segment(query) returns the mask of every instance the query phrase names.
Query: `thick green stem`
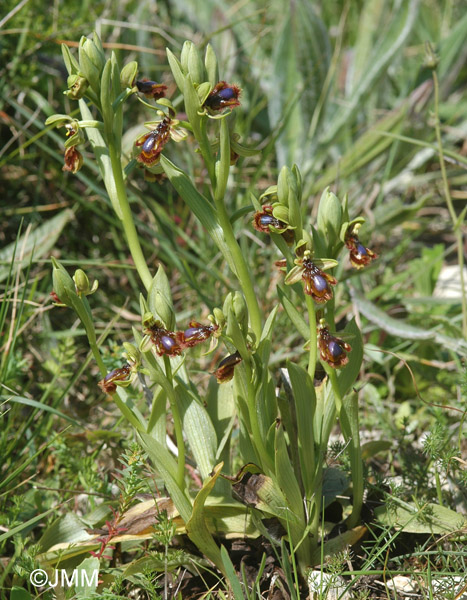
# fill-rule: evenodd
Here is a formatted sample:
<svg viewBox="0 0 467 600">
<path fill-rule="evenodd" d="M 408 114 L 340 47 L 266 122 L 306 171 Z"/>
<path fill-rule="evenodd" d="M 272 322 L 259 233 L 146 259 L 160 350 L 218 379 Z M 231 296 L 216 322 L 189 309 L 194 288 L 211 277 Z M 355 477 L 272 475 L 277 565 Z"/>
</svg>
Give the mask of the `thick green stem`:
<svg viewBox="0 0 467 600">
<path fill-rule="evenodd" d="M 344 405 L 343 400 L 341 395 L 335 370 L 327 366 L 326 371 L 331 382 L 336 404 L 337 411 L 345 441 L 348 445 L 348 449 L 351 465 L 351 475 L 353 492 L 352 511 L 347 520 L 347 525 L 349 529 L 355 527 L 359 521 L 363 502 L 364 485 L 363 468 L 359 431 L 358 416 L 358 397 L 356 393 L 353 393 Z"/>
<path fill-rule="evenodd" d="M 439 117 L 439 86 L 437 74 L 433 69 L 434 97 L 435 129 L 438 147 L 438 151 L 446 203 L 452 220 L 454 233 L 456 238 L 457 253 L 460 272 L 461 297 L 462 301 L 462 315 L 463 331 L 464 337 L 467 337 L 467 297 L 464 274 L 464 260 L 462 227 L 462 223 L 458 223 L 458 218 L 454 208 L 450 191 L 445 165 Z"/>
<path fill-rule="evenodd" d="M 124 181 L 123 172 L 119 155 L 112 141 L 109 145 L 109 151 L 117 198 L 122 214 L 122 223 L 132 258 L 138 273 L 147 291 L 152 283 L 152 277 L 145 261 L 129 204 Z"/>
<path fill-rule="evenodd" d="M 177 484 L 181 490 L 185 490 L 185 446 L 183 436 L 182 422 L 179 409 L 176 400 L 175 393 L 171 392 L 168 396 L 174 424 L 175 435 L 178 449 L 177 466 Z M 166 376 L 171 386 L 173 380 L 170 359 L 168 356 L 164 356 L 164 363 L 166 372 Z"/>
<path fill-rule="evenodd" d="M 259 424 L 255 389 L 252 383 L 252 373 L 250 365 L 245 362 L 245 367 L 247 387 L 247 395 L 248 413 L 251 429 L 251 438 L 252 442 L 263 468 L 268 475 L 272 475 L 275 471 L 273 458 L 269 456 L 267 449 L 264 443 L 263 438 Z"/>
<path fill-rule="evenodd" d="M 258 302 L 249 270 L 239 245 L 236 239 L 222 199 L 216 200 L 216 206 L 220 225 L 223 231 L 226 242 L 233 256 L 237 272 L 236 274 L 240 283 L 248 308 L 252 329 L 258 342 L 261 336 L 262 326 L 262 320 Z"/>
<path fill-rule="evenodd" d="M 317 338 L 316 315 L 315 307 L 312 298 L 306 294 L 306 301 L 308 313 L 310 333 L 310 341 L 308 369 L 308 373 L 313 383 L 316 368 L 317 354 Z"/>
</svg>

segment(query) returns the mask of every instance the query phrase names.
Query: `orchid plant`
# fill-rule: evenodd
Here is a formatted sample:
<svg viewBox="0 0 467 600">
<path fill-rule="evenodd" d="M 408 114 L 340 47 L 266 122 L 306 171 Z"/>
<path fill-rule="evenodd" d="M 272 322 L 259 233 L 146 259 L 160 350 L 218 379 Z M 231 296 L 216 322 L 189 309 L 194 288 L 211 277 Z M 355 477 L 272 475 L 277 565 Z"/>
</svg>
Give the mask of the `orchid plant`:
<svg viewBox="0 0 467 600">
<path fill-rule="evenodd" d="M 363 348 L 361 334 L 354 320 L 348 322 L 342 332 L 336 333 L 335 300 L 339 283 L 336 271 L 342 272 L 346 247 L 350 254 L 350 268 L 363 268 L 377 256 L 360 242 L 357 233 L 364 219 L 350 217 L 348 201 L 325 189 L 319 201 L 316 223 L 310 223 L 308 199 L 302 197 L 302 180 L 297 166 L 281 168 L 277 182 L 258 197 L 251 197 L 250 223 L 260 236 L 270 236 L 279 253 L 277 268 L 285 274 L 277 289 L 277 304 L 270 314 L 263 316 L 254 274 L 241 251 L 233 220 L 225 201 L 231 167 L 241 157 L 257 152 L 240 144 L 230 122 L 232 110 L 241 110 L 242 89 L 221 79 L 214 49 L 208 44 L 203 58 L 193 43 L 185 42 L 179 59 L 168 49 L 168 62 L 180 97 L 174 103 L 166 97 L 167 86 L 138 77 L 138 64 L 131 61 L 122 68 L 114 55 L 107 59 L 98 36 L 81 39 L 77 58 L 64 44 L 63 57 L 69 74 L 67 96 L 79 104 L 80 118 L 61 114 L 50 117 L 45 124 L 67 128 L 64 169 L 75 172 L 84 165 L 79 147 L 87 141 L 92 149 L 113 208 L 122 223 L 130 253 L 141 281 L 141 326 L 133 328 L 134 339 L 124 344 L 125 363 L 109 374 L 98 347 L 88 295 L 97 291 L 97 284 L 91 286 L 85 273 L 79 268 L 73 279 L 59 262 L 53 259 L 54 302 L 72 308 L 82 321 L 101 375 L 100 388 L 111 396 L 134 430 L 162 480 L 186 532 L 201 552 L 225 574 L 230 570 L 218 534 L 268 536 L 262 517 L 274 517 L 283 527 L 282 541 L 302 571 L 320 562 L 323 550 L 323 507 L 350 486 L 351 502 L 345 509 L 347 532 L 341 536 L 343 546 L 359 538 L 364 479 L 358 420 L 358 396 L 353 388 L 362 364 Z M 174 309 L 169 279 L 162 265 L 152 274 L 144 256 L 127 197 L 127 182 L 141 174 L 140 166 L 149 179 L 164 174 L 212 239 L 230 269 L 234 291 L 227 294 L 223 306 L 214 309 L 207 322 L 179 323 Z M 214 374 L 218 383 L 205 392 L 191 383 L 189 354 L 195 345 L 210 343 L 226 348 Z M 123 112 L 135 95 L 153 115 L 145 125 L 149 131 L 134 140 L 133 157 L 124 168 L 122 160 Z M 180 142 L 192 135 L 204 164 L 206 180 L 202 189 L 163 152 L 171 141 Z M 274 324 L 280 310 L 303 341 L 303 347 L 279 369 L 270 367 L 271 348 L 276 344 Z M 351 463 L 351 482 L 344 481 L 338 489 L 331 482 L 332 471 L 325 463 L 330 433 L 339 422 Z M 151 394 L 151 405 L 134 403 L 126 393 L 127 386 L 138 386 L 142 377 Z M 239 430 L 236 462 L 243 465 L 238 473 L 232 473 L 231 433 L 237 425 Z M 195 490 L 186 467 L 188 453 L 203 483 Z M 166 427 L 168 413 L 173 421 L 177 451 L 168 446 Z"/>
</svg>

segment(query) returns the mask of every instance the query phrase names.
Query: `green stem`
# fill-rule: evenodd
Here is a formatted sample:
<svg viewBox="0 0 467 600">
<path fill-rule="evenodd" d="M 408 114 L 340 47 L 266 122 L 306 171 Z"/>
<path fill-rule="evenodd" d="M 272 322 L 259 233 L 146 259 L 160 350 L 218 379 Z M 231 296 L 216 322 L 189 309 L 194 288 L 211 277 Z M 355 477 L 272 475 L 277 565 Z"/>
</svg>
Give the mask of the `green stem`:
<svg viewBox="0 0 467 600">
<path fill-rule="evenodd" d="M 91 350 L 95 360 L 99 368 L 100 373 L 103 378 L 107 375 L 107 369 L 104 364 L 99 350 L 96 341 L 91 341 L 91 340 L 88 335 L 88 339 Z"/>
<path fill-rule="evenodd" d="M 114 179 L 115 187 L 118 203 L 120 207 L 122 215 L 122 222 L 125 234 L 133 261 L 140 277 L 147 291 L 152 283 L 152 277 L 145 261 L 129 204 L 125 186 L 120 157 L 113 142 L 110 142 L 108 147 Z"/>
<path fill-rule="evenodd" d="M 201 120 L 198 133 L 194 130 L 210 179 L 219 223 L 223 231 L 225 239 L 233 258 L 236 268 L 236 275 L 243 291 L 248 308 L 252 329 L 258 342 L 262 331 L 262 318 L 251 275 L 241 249 L 235 236 L 229 216 L 227 212 L 224 200 L 224 190 L 218 184 L 214 158 L 206 131 L 206 125 L 207 117 Z M 230 165 L 230 138 L 220 139 L 227 146 L 221 149 L 220 161 Z M 223 132 L 224 136 L 229 136 L 228 129 Z"/>
<path fill-rule="evenodd" d="M 310 333 L 310 345 L 309 354 L 308 373 L 313 383 L 316 368 L 317 354 L 317 336 L 316 317 L 316 313 L 314 303 L 310 296 L 306 295 L 306 302 L 308 313 Z"/>
<path fill-rule="evenodd" d="M 439 158 L 446 203 L 450 214 L 456 239 L 457 252 L 460 271 L 461 297 L 462 301 L 462 315 L 463 331 L 464 337 L 467 337 L 467 297 L 464 274 L 464 264 L 463 237 L 461 227 L 462 224 L 458 222 L 458 218 L 454 208 L 451 195 L 445 166 L 443 145 L 442 144 L 440 123 L 439 116 L 439 84 L 437 74 L 433 69 L 434 95 L 435 129 L 438 148 Z"/>
<path fill-rule="evenodd" d="M 252 381 L 252 371 L 250 366 L 245 360 L 245 369 L 247 386 L 248 412 L 251 429 L 251 434 L 250 436 L 257 455 L 266 474 L 271 475 L 275 474 L 274 462 L 269 455 L 266 447 L 264 443 L 263 438 L 259 424 L 255 390 Z"/>
<path fill-rule="evenodd" d="M 326 366 L 326 371 L 330 380 L 334 394 L 337 411 L 345 441 L 348 445 L 348 450 L 350 457 L 353 494 L 352 511 L 347 520 L 347 526 L 350 529 L 356 526 L 360 519 L 360 515 L 363 503 L 364 484 L 363 469 L 363 464 L 360 441 L 358 418 L 358 397 L 356 393 L 352 393 L 345 406 L 341 395 L 335 370 Z"/>
<path fill-rule="evenodd" d="M 185 490 L 185 446 L 183 436 L 183 431 L 181 418 L 175 395 L 172 387 L 172 392 L 168 395 L 174 424 L 175 435 L 178 449 L 177 466 L 177 484 L 181 490 Z M 172 370 L 169 356 L 163 356 L 167 380 L 169 381 L 171 386 L 173 385 L 173 381 Z"/>
</svg>

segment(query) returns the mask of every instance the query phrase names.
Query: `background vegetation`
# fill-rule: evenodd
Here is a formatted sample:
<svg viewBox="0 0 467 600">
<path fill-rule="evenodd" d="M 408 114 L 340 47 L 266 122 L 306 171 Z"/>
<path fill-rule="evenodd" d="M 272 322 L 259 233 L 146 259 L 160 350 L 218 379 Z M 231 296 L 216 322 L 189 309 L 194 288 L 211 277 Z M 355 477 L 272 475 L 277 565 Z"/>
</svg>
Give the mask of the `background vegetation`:
<svg viewBox="0 0 467 600">
<path fill-rule="evenodd" d="M 5 1 L 0 19 L 1 219 L 0 225 L 1 347 L 0 506 L 1 594 L 28 578 L 43 530 L 63 511 L 86 515 L 104 499 L 118 498 L 122 455 L 129 450 L 133 434 L 122 427 L 120 413 L 95 385 L 99 377 L 81 329 L 70 311 L 51 307 L 51 254 L 72 270 L 81 266 L 101 289 L 91 299 L 108 370 L 121 365 L 121 343 L 132 339 L 131 326 L 138 321 L 140 283 L 132 266 L 119 222 L 110 211 L 108 199 L 91 159 L 77 175 L 63 174 L 63 135 L 43 123 L 50 114 L 75 110 L 63 93 L 67 80 L 58 44 L 76 46 L 81 36 L 97 30 L 107 50 L 114 49 L 121 63 L 138 60 L 139 74 L 174 88 L 164 49 L 168 47 L 178 55 L 184 39 L 215 46 L 224 80 L 237 83 L 243 91 L 235 122 L 243 143 L 262 152 L 238 162 L 230 182 L 228 198 L 240 238 L 252 240 L 242 247 L 261 287 L 270 291 L 260 300 L 267 314 L 276 302 L 276 250 L 251 228 L 250 192 L 257 196 L 276 181 L 280 166 L 296 163 L 301 169 L 310 214 L 314 214 L 320 194 L 328 184 L 340 197 L 347 193 L 352 214 L 363 214 L 368 221 L 361 237 L 380 257 L 362 278 L 343 271 L 338 319 L 355 314 L 366 341 L 364 365 L 358 384 L 362 426 L 368 440 L 389 440 L 386 450 L 368 461 L 368 505 L 385 490 L 404 502 L 433 502 L 466 514 L 466 439 L 464 421 L 467 392 L 465 331 L 460 296 L 459 245 L 467 196 L 467 60 L 467 16 L 462 0 L 282 2 L 224 2 L 217 0 L 86 2 Z M 152 272 L 161 261 L 169 277 L 179 320 L 205 319 L 214 306 L 220 306 L 231 284 L 220 256 L 211 261 L 211 242 L 167 181 L 148 183 L 141 174 L 131 178 L 131 206 Z M 461 574 L 465 571 L 458 532 L 438 542 L 425 532 L 394 535 L 389 522 L 374 528 L 354 558 L 357 569 L 382 581 L 384 569 Z M 302 342 L 279 320 L 274 336 L 273 363 L 279 368 Z M 193 140 L 166 149 L 201 185 L 204 177 L 202 160 L 193 160 Z M 157 576 L 141 572 L 138 579 L 119 583 L 123 596 L 131 586 L 155 598 Z M 431 42 L 438 56 L 439 114 L 435 112 L 432 72 L 426 64 L 425 41 Z M 146 116 L 136 100 L 125 137 L 128 154 Z M 461 219 L 454 223 L 447 201 L 436 133 L 437 115 L 454 211 Z M 205 390 L 220 356 L 199 358 L 198 384 Z M 385 588 L 368 583 L 359 589 L 376 595 Z M 339 443 L 330 449 L 329 462 L 341 460 Z M 160 531 L 154 544 L 168 548 Z M 173 582 L 180 571 L 175 560 Z M 349 570 L 344 560 L 338 570 Z"/>
</svg>

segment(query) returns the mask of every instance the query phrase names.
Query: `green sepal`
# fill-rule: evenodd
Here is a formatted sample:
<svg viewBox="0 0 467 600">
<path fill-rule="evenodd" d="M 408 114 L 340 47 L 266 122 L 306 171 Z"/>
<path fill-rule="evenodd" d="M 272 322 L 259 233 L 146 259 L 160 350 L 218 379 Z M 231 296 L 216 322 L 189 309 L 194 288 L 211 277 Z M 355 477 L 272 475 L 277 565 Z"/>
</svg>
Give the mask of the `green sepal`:
<svg viewBox="0 0 467 600">
<path fill-rule="evenodd" d="M 69 75 L 76 74 L 80 74 L 80 67 L 77 61 L 72 54 L 69 48 L 66 44 L 61 44 L 62 55 L 67 70 Z"/>
<path fill-rule="evenodd" d="M 296 265 L 288 272 L 283 282 L 287 285 L 291 285 L 295 283 L 296 283 L 302 279 L 303 270 L 303 266 Z"/>
<path fill-rule="evenodd" d="M 75 133 L 71 136 L 66 138 L 64 145 L 65 148 L 68 148 L 79 145 L 84 143 L 85 140 L 84 135 L 81 128 L 78 127 Z"/>
<path fill-rule="evenodd" d="M 113 126 L 114 111 L 112 105 L 113 100 L 112 89 L 112 64 L 111 59 L 108 59 L 103 70 L 102 74 L 100 92 L 101 107 L 105 129 L 107 135 L 111 134 Z"/>
<path fill-rule="evenodd" d="M 284 206 L 288 207 L 289 196 L 288 167 L 284 166 L 281 170 L 279 174 L 277 186 L 277 194 L 279 202 Z"/>
<path fill-rule="evenodd" d="M 244 336 L 237 318 L 234 312 L 233 308 L 230 308 L 227 314 L 227 326 L 225 332 L 226 336 L 230 338 L 233 344 L 240 354 L 243 360 L 249 360 L 250 353 L 247 348 Z"/>
<path fill-rule="evenodd" d="M 61 114 L 55 114 L 50 116 L 46 119 L 45 124 L 47 126 L 51 125 L 55 125 L 56 127 L 60 127 L 66 124 L 67 123 L 74 121 L 75 120 L 71 117 L 67 115 Z"/>
<path fill-rule="evenodd" d="M 94 63 L 84 49 L 88 47 L 87 43 L 93 43 L 84 36 L 80 39 L 79 48 L 79 63 L 80 69 L 89 82 L 91 87 L 98 96 L 100 95 L 100 86 L 101 70 Z"/>
<path fill-rule="evenodd" d="M 273 209 L 272 213 L 275 218 L 287 224 L 289 224 L 289 210 L 285 205 L 281 204 L 275 204 L 274 206 L 273 204 Z"/>
<path fill-rule="evenodd" d="M 195 44 L 190 42 L 190 45 L 188 55 L 188 62 L 187 64 L 188 68 L 187 70 L 194 84 L 201 84 L 205 79 L 205 71 L 202 59 L 198 50 Z"/>
<path fill-rule="evenodd" d="M 197 92 L 200 104 L 202 106 L 209 95 L 212 89 L 210 82 L 202 82 L 197 88 Z"/>
<path fill-rule="evenodd" d="M 239 142 L 234 139 L 236 134 L 231 136 L 230 144 L 232 151 L 242 157 L 249 157 L 254 156 L 262 152 L 255 148 L 250 148 L 240 144 Z"/>
<path fill-rule="evenodd" d="M 185 108 L 189 121 L 193 128 L 193 132 L 196 138 L 201 137 L 201 119 L 200 114 L 201 106 L 199 100 L 199 98 L 190 75 L 187 75 L 184 81 L 184 88 L 182 88 L 183 94 L 184 96 Z"/>
<path fill-rule="evenodd" d="M 313 262 L 319 269 L 324 270 L 332 269 L 338 265 L 338 261 L 337 261 L 333 259 L 324 258 L 324 259 L 313 258 L 312 260 Z"/>
</svg>

